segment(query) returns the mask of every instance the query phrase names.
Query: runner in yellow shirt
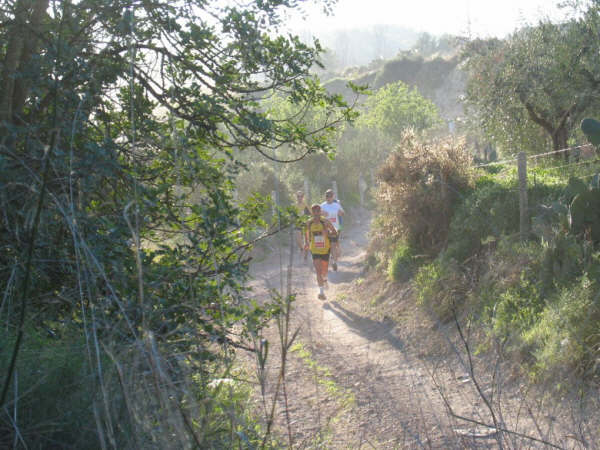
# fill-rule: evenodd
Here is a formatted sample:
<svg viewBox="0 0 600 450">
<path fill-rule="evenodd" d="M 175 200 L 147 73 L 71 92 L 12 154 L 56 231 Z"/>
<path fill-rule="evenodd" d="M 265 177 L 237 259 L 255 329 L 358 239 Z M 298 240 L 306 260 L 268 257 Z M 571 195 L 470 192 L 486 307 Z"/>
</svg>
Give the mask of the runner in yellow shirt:
<svg viewBox="0 0 600 450">
<path fill-rule="evenodd" d="M 337 233 L 331 222 L 321 217 L 321 208 L 319 204 L 313 204 L 311 208 L 312 218 L 306 223 L 305 249 L 310 250 L 315 268 L 319 290 L 318 298 L 322 300 L 326 299 L 324 291 L 327 281 L 328 268 L 331 246 L 330 237 L 336 237 Z"/>
</svg>

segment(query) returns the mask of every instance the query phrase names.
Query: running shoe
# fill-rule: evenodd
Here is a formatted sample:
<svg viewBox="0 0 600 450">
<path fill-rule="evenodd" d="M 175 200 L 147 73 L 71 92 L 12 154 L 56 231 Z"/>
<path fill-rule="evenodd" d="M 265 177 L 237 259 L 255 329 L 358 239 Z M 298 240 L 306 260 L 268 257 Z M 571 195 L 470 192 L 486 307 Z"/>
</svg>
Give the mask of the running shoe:
<svg viewBox="0 0 600 450">
<path fill-rule="evenodd" d="M 334 262 L 333 261 L 332 266 L 333 271 L 337 271 L 338 267 L 337 268 L 337 264 L 338 263 Z"/>
<path fill-rule="evenodd" d="M 318 299 L 322 300 L 326 300 L 326 298 L 325 294 L 321 293 L 318 295 Z"/>
</svg>

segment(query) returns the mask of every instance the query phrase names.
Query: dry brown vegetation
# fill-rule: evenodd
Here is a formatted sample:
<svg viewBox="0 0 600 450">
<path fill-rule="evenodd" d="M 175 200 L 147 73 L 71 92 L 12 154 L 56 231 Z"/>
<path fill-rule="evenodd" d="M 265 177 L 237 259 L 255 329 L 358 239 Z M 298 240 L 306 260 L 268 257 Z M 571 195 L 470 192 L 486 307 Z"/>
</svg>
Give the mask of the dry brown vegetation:
<svg viewBox="0 0 600 450">
<path fill-rule="evenodd" d="M 470 167 L 471 155 L 466 151 L 464 139 L 447 138 L 425 142 L 411 132 L 407 132 L 380 170 L 378 174 L 380 185 L 377 195 L 378 207 L 387 213 L 379 215 L 374 232 L 373 247 L 378 250 L 394 248 L 393 243 L 403 241 L 415 251 L 432 256 L 438 253 L 446 244 L 453 205 L 456 201 L 473 183 L 473 175 Z"/>
</svg>

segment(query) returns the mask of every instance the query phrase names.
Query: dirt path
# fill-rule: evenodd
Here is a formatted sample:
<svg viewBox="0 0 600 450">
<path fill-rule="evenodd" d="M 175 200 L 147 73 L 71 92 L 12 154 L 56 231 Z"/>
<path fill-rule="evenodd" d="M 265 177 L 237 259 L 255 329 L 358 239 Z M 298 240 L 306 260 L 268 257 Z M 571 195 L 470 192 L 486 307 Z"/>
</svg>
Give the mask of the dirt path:
<svg viewBox="0 0 600 450">
<path fill-rule="evenodd" d="M 288 359 L 285 396 L 278 392 L 274 429 L 288 447 L 291 436 L 293 448 L 440 448 L 499 448 L 494 431 L 469 421 L 451 419 L 447 406 L 451 404 L 454 414 L 489 424 L 494 420 L 460 358 L 453 359 L 431 356 L 432 342 L 426 342 L 431 323 L 415 323 L 403 327 L 388 319 L 377 320 L 362 312 L 361 305 L 378 301 L 362 288 L 365 251 L 368 237 L 369 221 L 365 219 L 345 233 L 342 243 L 343 254 L 337 272 L 330 272 L 326 301 L 318 300 L 315 276 L 310 266 L 297 255 L 293 257 L 292 290 L 297 296 L 292 316 L 291 334 L 299 328 L 299 333 Z M 265 300 L 270 288 L 278 289 L 286 284 L 285 272 L 289 259 L 289 249 L 275 248 L 265 261 L 253 265 L 255 280 L 252 284 L 256 300 Z M 500 416 L 495 419 L 503 422 L 505 427 L 530 435 L 550 437 L 552 431 L 535 422 L 535 416 L 524 412 L 516 419 L 503 417 L 499 407 Z M 274 350 L 267 368 L 265 399 L 269 402 L 274 398 L 279 371 L 278 356 Z M 479 386 L 493 403 L 495 394 L 510 401 L 511 395 L 516 399 L 514 389 L 501 392 L 502 386 L 493 385 L 490 379 L 481 378 Z M 545 448 L 541 442 L 526 440 L 522 447 L 514 435 L 514 448 Z M 265 333 L 275 348 L 279 339 L 277 329 L 273 327 Z M 447 340 L 446 344 L 451 347 L 457 344 Z"/>
</svg>

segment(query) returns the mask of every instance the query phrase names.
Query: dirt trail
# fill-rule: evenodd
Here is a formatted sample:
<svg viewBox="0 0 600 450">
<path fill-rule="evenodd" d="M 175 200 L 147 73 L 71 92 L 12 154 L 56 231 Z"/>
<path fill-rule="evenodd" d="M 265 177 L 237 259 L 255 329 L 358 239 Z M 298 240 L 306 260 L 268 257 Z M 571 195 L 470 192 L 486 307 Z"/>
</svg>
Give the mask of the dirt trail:
<svg viewBox="0 0 600 450">
<path fill-rule="evenodd" d="M 326 302 L 318 300 L 315 276 L 309 264 L 298 255 L 293 258 L 292 291 L 298 294 L 292 317 L 292 330 L 300 328 L 294 351 L 290 354 L 286 379 L 287 415 L 283 396 L 279 396 L 275 428 L 285 442 L 289 442 L 288 429 L 291 433 L 293 448 L 440 448 L 499 448 L 493 431 L 471 422 L 451 419 L 440 392 L 444 394 L 455 414 L 489 424 L 493 420 L 468 373 L 458 359 L 424 357 L 413 332 L 389 320 L 376 320 L 362 313 L 360 305 L 374 300 L 357 296 L 363 275 L 364 260 L 370 222 L 364 219 L 345 233 L 342 243 L 343 254 L 337 272 L 330 271 Z M 276 246 L 266 260 L 251 267 L 256 280 L 252 284 L 255 297 L 263 301 L 268 295 L 268 289 L 285 287 L 285 272 L 289 259 L 288 244 L 284 250 Z M 515 422 L 502 417 L 507 427 L 540 436 L 549 433 L 535 428 L 536 424 L 523 413 Z M 266 398 L 273 398 L 278 372 L 278 357 L 273 353 L 268 370 Z M 541 443 L 528 440 L 522 447 L 515 441 L 515 448 L 544 448 Z M 278 341 L 276 328 L 272 328 L 265 334 L 275 348 Z M 490 380 L 480 380 L 481 388 L 493 395 Z M 419 330 L 420 339 L 428 335 L 428 330 Z M 427 327 L 431 325 L 412 324 L 412 328 Z M 503 395 L 509 400 L 514 393 Z"/>
</svg>

